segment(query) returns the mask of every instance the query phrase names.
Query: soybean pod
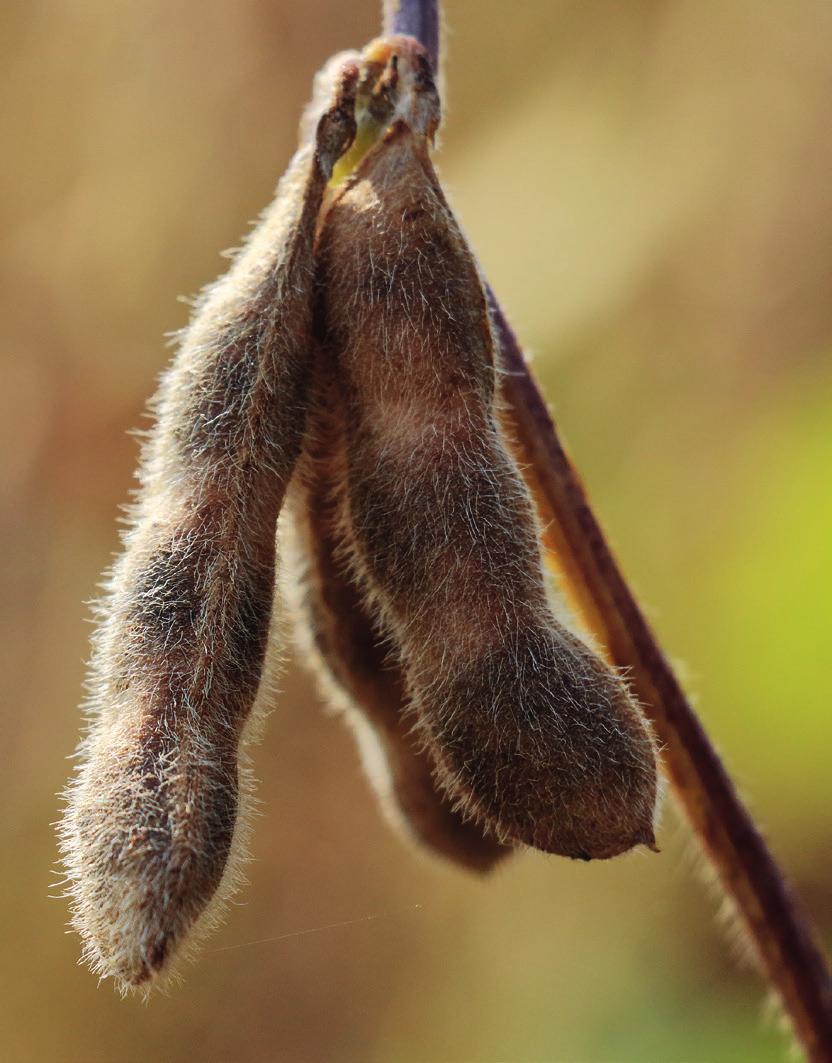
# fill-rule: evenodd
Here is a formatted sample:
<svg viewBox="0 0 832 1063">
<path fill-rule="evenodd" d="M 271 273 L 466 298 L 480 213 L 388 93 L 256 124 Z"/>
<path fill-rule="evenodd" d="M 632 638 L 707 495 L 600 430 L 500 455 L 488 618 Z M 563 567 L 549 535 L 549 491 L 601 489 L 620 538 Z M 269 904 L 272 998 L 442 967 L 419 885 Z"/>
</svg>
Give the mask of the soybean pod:
<svg viewBox="0 0 832 1063">
<path fill-rule="evenodd" d="M 279 184 L 276 197 L 227 274 L 204 292 L 153 404 L 155 423 L 143 448 L 137 499 L 101 604 L 89 676 L 89 731 L 79 751 L 79 766 L 69 787 L 61 837 L 75 926 L 83 937 L 85 958 L 96 973 L 114 978 L 121 989 L 144 985 L 163 970 L 218 900 L 233 888 L 241 848 L 239 747 L 261 684 L 269 632 L 275 565 L 275 525 L 302 442 L 312 355 L 314 229 L 333 164 L 355 135 L 352 100 L 357 70 L 346 62 L 336 80 L 336 87 Z"/>
<path fill-rule="evenodd" d="M 369 97 L 388 104 L 387 128 L 346 178 L 325 217 L 318 248 L 327 341 L 334 353 L 346 410 L 346 474 L 352 561 L 368 604 L 396 638 L 416 727 L 435 763 L 438 783 L 464 814 L 474 816 L 502 841 L 583 859 L 611 857 L 641 843 L 652 846 L 657 783 L 652 733 L 623 680 L 580 637 L 556 619 L 543 570 L 538 523 L 527 488 L 501 434 L 496 397 L 495 341 L 480 273 L 442 193 L 428 153 L 440 107 L 426 58 L 415 41 L 394 38 L 377 42 L 365 53 L 365 68 L 378 79 Z"/>
<path fill-rule="evenodd" d="M 301 658 L 317 674 L 325 699 L 343 715 L 356 736 L 367 775 L 385 815 L 399 834 L 439 857 L 481 874 L 490 870 L 512 850 L 487 835 L 477 821 L 466 820 L 434 783 L 434 763 L 420 736 L 414 730 L 395 638 L 381 627 L 380 618 L 369 612 L 349 567 L 349 555 L 345 549 L 344 446 L 343 410 L 329 360 L 321 357 L 303 455 L 290 491 L 288 507 L 293 518 L 287 531 L 287 563 Z"/>
</svg>

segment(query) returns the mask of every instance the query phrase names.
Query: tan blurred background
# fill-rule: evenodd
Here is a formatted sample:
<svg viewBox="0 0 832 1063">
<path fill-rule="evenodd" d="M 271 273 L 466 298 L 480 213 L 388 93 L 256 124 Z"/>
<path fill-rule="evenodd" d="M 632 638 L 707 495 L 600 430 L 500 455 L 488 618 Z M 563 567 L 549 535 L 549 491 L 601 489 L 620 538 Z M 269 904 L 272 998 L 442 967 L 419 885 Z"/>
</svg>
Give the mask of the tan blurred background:
<svg viewBox="0 0 832 1063">
<path fill-rule="evenodd" d="M 162 338 L 187 320 L 181 302 L 224 267 L 220 258 L 265 203 L 293 148 L 296 121 L 316 67 L 335 49 L 360 45 L 378 30 L 375 0 L 178 0 L 19 0 L 1 5 L 0 230 L 3 587 L 2 610 L 2 957 L 0 961 L 0 1059 L 14 1061 L 266 1061 L 361 1063 L 541 1061 L 762 1061 L 782 1059 L 783 1043 L 763 1013 L 759 983 L 737 967 L 698 872 L 687 830 L 669 807 L 660 834 L 661 851 L 589 866 L 524 854 L 486 883 L 415 859 L 380 821 L 347 733 L 324 715 L 306 677 L 290 661 L 279 706 L 255 755 L 264 813 L 257 823 L 250 885 L 181 988 L 151 1002 L 123 1001 L 77 966 L 78 940 L 64 934 L 65 902 L 48 899 L 55 855 L 51 826 L 75 740 L 89 626 L 85 604 L 117 544 L 116 514 L 130 487 L 143 404 L 169 354 Z M 447 118 L 439 164 L 458 212 L 535 363 L 602 518 L 669 652 L 680 661 L 706 724 L 829 942 L 832 933 L 830 808 L 832 531 L 832 7 L 824 0 L 628 0 L 447 0 Z"/>
</svg>

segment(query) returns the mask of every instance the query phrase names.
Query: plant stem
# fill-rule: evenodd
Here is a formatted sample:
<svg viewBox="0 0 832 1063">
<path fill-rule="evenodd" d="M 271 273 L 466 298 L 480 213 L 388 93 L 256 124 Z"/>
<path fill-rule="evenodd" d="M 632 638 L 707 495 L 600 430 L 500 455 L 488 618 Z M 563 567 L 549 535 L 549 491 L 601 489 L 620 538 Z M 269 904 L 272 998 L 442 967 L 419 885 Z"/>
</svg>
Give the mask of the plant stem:
<svg viewBox="0 0 832 1063">
<path fill-rule="evenodd" d="M 503 364 L 502 388 L 512 429 L 530 469 L 529 480 L 547 532 L 545 545 L 554 553 L 590 629 L 601 639 L 613 663 L 626 671 L 661 744 L 663 764 L 678 801 L 711 862 L 722 887 L 744 923 L 771 987 L 775 990 L 811 1063 L 832 1062 L 832 981 L 809 920 L 790 889 L 742 801 L 625 580 L 593 512 L 576 471 L 560 441 L 557 430 L 516 339 L 492 291 L 488 291 Z M 437 63 L 439 34 L 438 0 L 385 0 L 385 31 L 417 36 Z"/>
<path fill-rule="evenodd" d="M 612 662 L 626 671 L 661 743 L 663 764 L 676 797 L 748 931 L 772 987 L 776 990 L 809 1059 L 822 1063 L 832 1060 L 832 989 L 825 963 L 807 918 L 789 888 L 657 642 L 606 541 L 576 471 L 558 438 L 557 431 L 515 338 L 493 296 L 489 292 L 506 375 L 502 386 L 511 414 L 511 427 L 532 469 L 531 486 L 549 531 L 546 546 L 554 552 L 588 623 L 604 644 Z"/>
<path fill-rule="evenodd" d="M 399 34 L 414 37 L 421 43 L 428 53 L 435 71 L 438 71 L 439 56 L 440 26 L 439 0 L 383 0 L 383 32 L 387 34 Z"/>
</svg>

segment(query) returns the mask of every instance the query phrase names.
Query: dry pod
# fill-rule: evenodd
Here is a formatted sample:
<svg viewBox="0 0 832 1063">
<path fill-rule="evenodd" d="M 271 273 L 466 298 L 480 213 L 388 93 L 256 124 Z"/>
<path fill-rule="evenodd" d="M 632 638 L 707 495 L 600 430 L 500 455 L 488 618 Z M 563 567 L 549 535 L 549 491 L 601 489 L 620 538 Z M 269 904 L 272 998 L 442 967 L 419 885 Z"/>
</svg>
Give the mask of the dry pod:
<svg viewBox="0 0 832 1063">
<path fill-rule="evenodd" d="M 60 830 L 76 929 L 82 934 L 86 961 L 102 976 L 112 976 L 122 988 L 142 985 L 163 969 L 212 904 L 232 886 L 240 842 L 238 749 L 261 683 L 272 607 L 275 524 L 301 445 L 312 356 L 312 286 L 314 229 L 331 167 L 355 135 L 352 100 L 357 69 L 347 64 L 338 80 L 336 97 L 292 161 L 274 200 L 227 275 L 206 291 L 154 402 L 156 423 L 145 445 L 139 477 L 141 486 L 100 613 L 89 679 L 90 722 Z"/>
<path fill-rule="evenodd" d="M 138 498 L 100 612 L 90 673 L 90 723 L 60 829 L 74 918 L 90 966 L 125 989 L 145 985 L 162 972 L 234 884 L 241 843 L 240 801 L 248 785 L 239 754 L 264 681 L 275 572 L 275 524 L 302 448 L 306 450 L 293 492 L 306 621 L 320 657 L 383 770 L 377 782 L 388 805 L 427 846 L 469 867 L 485 870 L 518 843 L 583 858 L 612 856 L 652 837 L 657 775 L 651 736 L 625 685 L 552 611 L 540 557 L 539 530 L 529 494 L 501 433 L 495 396 L 495 340 L 476 264 L 445 202 L 428 154 L 439 119 L 439 101 L 424 51 L 409 37 L 374 41 L 359 60 L 337 56 L 321 75 L 301 146 L 263 219 L 227 275 L 205 292 L 154 404 L 156 422 L 143 451 Z"/>
<path fill-rule="evenodd" d="M 330 365 L 323 362 L 311 408 L 304 454 L 291 488 L 288 507 L 294 519 L 288 529 L 287 570 L 294 577 L 290 589 L 303 660 L 314 667 L 328 700 L 345 715 L 357 738 L 365 768 L 386 816 L 398 831 L 436 855 L 479 873 L 488 871 L 512 850 L 485 834 L 475 821 L 465 820 L 434 784 L 432 758 L 413 731 L 405 689 L 405 682 L 391 635 L 380 630 L 379 618 L 371 615 L 347 567 L 343 541 L 343 449 L 339 429 L 341 413 Z"/>
<path fill-rule="evenodd" d="M 429 157 L 429 145 L 438 124 L 439 104 L 426 57 L 417 43 L 394 37 L 368 46 L 358 100 L 383 132 L 346 177 L 325 216 L 318 249 L 326 341 L 335 358 L 346 411 L 344 418 L 348 547 L 370 609 L 377 612 L 398 646 L 416 724 L 434 762 L 437 781 L 457 806 L 503 840 L 580 858 L 611 857 L 641 842 L 652 846 L 657 770 L 651 734 L 625 684 L 585 643 L 557 621 L 550 605 L 540 556 L 539 530 L 528 491 L 500 433 L 495 398 L 495 342 L 481 279 L 470 251 L 446 203 Z"/>
</svg>

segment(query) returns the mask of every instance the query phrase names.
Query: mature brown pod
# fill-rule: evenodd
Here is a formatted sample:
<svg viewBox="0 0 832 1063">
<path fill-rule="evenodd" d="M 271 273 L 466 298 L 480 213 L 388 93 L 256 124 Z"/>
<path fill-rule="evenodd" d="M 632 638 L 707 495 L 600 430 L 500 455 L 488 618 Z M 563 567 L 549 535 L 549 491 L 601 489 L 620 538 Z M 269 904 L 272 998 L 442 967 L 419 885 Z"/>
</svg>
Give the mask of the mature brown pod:
<svg viewBox="0 0 832 1063">
<path fill-rule="evenodd" d="M 327 341 L 337 360 L 346 409 L 346 473 L 351 561 L 369 600 L 399 645 L 415 722 L 436 765 L 437 779 L 459 808 L 475 816 L 501 839 L 583 859 L 614 856 L 641 842 L 652 846 L 657 771 L 651 734 L 625 684 L 582 640 L 559 623 L 551 609 L 540 556 L 539 529 L 527 489 L 501 435 L 495 407 L 495 345 L 483 287 L 474 259 L 448 207 L 429 158 L 429 144 L 438 123 L 438 100 L 426 57 L 414 40 L 393 37 L 368 46 L 358 101 L 384 131 L 341 186 L 324 219 L 318 250 Z"/>
<path fill-rule="evenodd" d="M 102 976 L 112 976 L 122 989 L 142 985 L 163 969 L 217 896 L 229 893 L 240 848 L 238 748 L 261 682 L 272 606 L 275 524 L 301 445 L 312 356 L 313 239 L 316 220 L 333 164 L 354 136 L 353 98 L 357 68 L 345 65 L 335 95 L 291 163 L 273 202 L 229 271 L 204 294 L 154 402 L 156 423 L 143 449 L 138 498 L 102 603 L 89 677 L 90 722 L 60 830 L 75 925 L 83 937 L 85 960 Z"/>
<path fill-rule="evenodd" d="M 358 741 L 365 769 L 387 819 L 402 834 L 430 852 L 476 872 L 486 873 L 512 850 L 486 834 L 476 822 L 464 819 L 434 784 L 432 760 L 414 730 L 407 709 L 405 683 L 392 635 L 381 631 L 379 619 L 368 612 L 360 590 L 348 570 L 343 541 L 344 465 L 342 426 L 343 415 L 330 365 L 322 359 L 317 387 L 313 389 L 304 452 L 290 490 L 287 507 L 294 518 L 287 529 L 286 570 L 293 579 L 287 589 L 292 601 L 303 661 L 315 670 L 328 701 L 345 716 Z"/>
</svg>

